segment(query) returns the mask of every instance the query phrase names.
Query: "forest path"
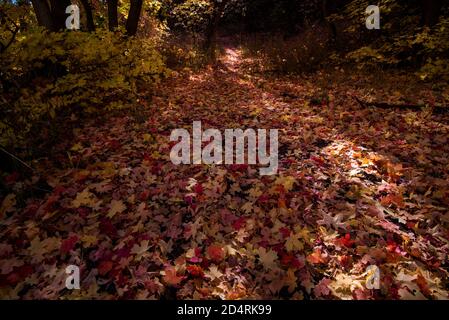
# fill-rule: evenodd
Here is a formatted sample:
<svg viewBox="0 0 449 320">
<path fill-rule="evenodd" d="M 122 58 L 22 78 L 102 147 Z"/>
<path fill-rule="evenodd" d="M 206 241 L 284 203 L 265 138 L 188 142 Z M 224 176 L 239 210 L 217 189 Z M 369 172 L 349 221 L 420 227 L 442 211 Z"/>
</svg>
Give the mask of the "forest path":
<svg viewBox="0 0 449 320">
<path fill-rule="evenodd" d="M 183 72 L 163 82 L 156 90 L 152 101 L 141 101 L 143 112 L 89 122 L 69 147 L 71 168 L 57 170 L 42 169 L 54 191 L 44 198 L 26 199 L 25 208 L 5 219 L 0 230 L 2 252 L 0 286 L 1 297 L 57 298 L 63 295 L 69 298 L 223 298 L 348 298 L 367 299 L 448 298 L 448 169 L 449 162 L 448 119 L 418 112 L 361 108 L 351 97 L 355 87 L 336 84 L 325 92 L 315 78 L 271 77 L 250 72 L 252 62 L 238 47 L 227 47 L 218 65 L 195 72 Z M 169 157 L 173 144 L 168 140 L 173 129 L 185 128 L 191 132 L 193 121 L 201 121 L 203 128 L 279 129 L 279 174 L 272 176 L 260 176 L 256 166 L 236 165 L 217 166 L 172 164 Z M 65 291 L 65 265 L 76 264 L 82 268 L 82 290 Z M 366 269 L 371 264 L 380 269 L 379 290 L 369 290 L 366 285 Z"/>
</svg>

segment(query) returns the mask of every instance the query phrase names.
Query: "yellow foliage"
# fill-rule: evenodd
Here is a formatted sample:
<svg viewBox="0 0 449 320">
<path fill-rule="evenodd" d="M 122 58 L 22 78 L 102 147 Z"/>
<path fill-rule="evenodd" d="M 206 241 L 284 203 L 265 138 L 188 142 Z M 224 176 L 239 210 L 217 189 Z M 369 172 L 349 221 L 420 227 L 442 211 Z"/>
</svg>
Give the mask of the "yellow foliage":
<svg viewBox="0 0 449 320">
<path fill-rule="evenodd" d="M 136 103 L 139 84 L 141 89 L 150 90 L 151 86 L 167 74 L 163 58 L 156 49 L 156 40 L 127 38 L 118 33 L 100 30 L 94 33 L 80 32 L 68 32 L 50 33 L 38 27 L 19 33 L 15 42 L 2 56 L 0 67 L 1 73 L 5 75 L 3 82 L 11 86 L 0 86 L 3 95 L 8 98 L 0 101 L 2 116 L 0 122 L 0 144 L 17 146 L 23 143 L 32 132 L 38 131 L 41 126 L 49 128 L 56 125 L 56 121 L 73 115 L 82 116 L 129 107 Z"/>
</svg>

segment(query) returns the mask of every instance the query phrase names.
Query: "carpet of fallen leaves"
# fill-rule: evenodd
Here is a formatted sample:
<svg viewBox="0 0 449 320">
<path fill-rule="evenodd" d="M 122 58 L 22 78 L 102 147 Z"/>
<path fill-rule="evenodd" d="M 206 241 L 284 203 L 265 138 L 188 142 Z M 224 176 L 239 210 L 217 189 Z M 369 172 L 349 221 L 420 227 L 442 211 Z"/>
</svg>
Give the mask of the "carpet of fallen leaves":
<svg viewBox="0 0 449 320">
<path fill-rule="evenodd" d="M 142 99 L 140 111 L 104 119 L 94 119 L 79 130 L 75 140 L 56 146 L 54 159 L 41 159 L 33 164 L 37 173 L 26 177 L 13 174 L 5 179 L 13 191 L 2 201 L 0 229 L 0 297 L 31 299 L 319 299 L 448 299 L 449 205 L 449 116 L 433 115 L 430 109 L 419 111 L 364 108 L 351 96 L 368 99 L 370 92 L 357 86 L 357 80 L 347 78 L 346 84 L 332 83 L 327 88 L 325 94 L 315 78 L 264 77 L 247 71 L 251 66 L 238 49 L 228 47 L 220 64 L 211 69 L 177 73 L 157 89 L 151 100 Z M 193 165 L 174 166 L 169 159 L 171 130 L 178 128 L 191 129 L 193 121 L 202 121 L 203 128 L 253 128 L 280 129 L 280 170 L 277 176 L 260 176 L 257 166 L 236 165 L 220 166 Z M 81 270 L 81 290 L 67 290 L 65 267 L 76 264 Z M 377 265 L 381 271 L 380 290 L 367 290 L 365 272 L 368 265 Z M 36 184 L 38 180 L 45 180 L 49 190 L 27 194 L 26 189 Z M 395 99 L 394 93 L 385 97 Z"/>
</svg>

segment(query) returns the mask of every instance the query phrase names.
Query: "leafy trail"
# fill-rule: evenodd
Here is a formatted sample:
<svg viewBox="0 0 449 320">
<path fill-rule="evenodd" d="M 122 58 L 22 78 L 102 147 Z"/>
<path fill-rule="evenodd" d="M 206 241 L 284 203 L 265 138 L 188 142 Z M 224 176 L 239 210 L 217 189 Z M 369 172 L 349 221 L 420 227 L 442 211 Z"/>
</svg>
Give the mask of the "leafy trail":
<svg viewBox="0 0 449 320">
<path fill-rule="evenodd" d="M 320 89 L 320 74 L 308 79 L 270 78 L 251 73 L 257 62 L 243 56 L 239 48 L 227 47 L 217 68 L 178 74 L 161 85 L 151 103 L 143 100 L 141 110 L 132 115 L 93 120 L 82 128 L 75 139 L 54 149 L 60 156 L 34 164 L 41 177 L 53 189 L 50 194 L 30 196 L 28 189 L 40 178 L 12 175 L 6 180 L 16 191 L 5 198 L 2 205 L 0 231 L 0 297 L 5 298 L 139 298 L 219 298 L 228 299 L 251 298 L 312 298 L 399 299 L 448 298 L 449 204 L 448 177 L 449 159 L 447 115 L 434 116 L 427 108 L 420 112 L 363 108 L 351 96 L 366 96 L 367 92 L 359 88 L 353 78 Z M 171 130 L 184 127 L 190 131 L 193 121 L 201 121 L 204 128 L 280 128 L 280 171 L 278 176 L 260 177 L 256 166 L 174 166 L 169 159 Z M 81 266 L 82 290 L 65 290 L 65 267 L 71 264 Z M 381 270 L 381 290 L 367 290 L 365 284 L 365 269 L 373 263 Z"/>
</svg>

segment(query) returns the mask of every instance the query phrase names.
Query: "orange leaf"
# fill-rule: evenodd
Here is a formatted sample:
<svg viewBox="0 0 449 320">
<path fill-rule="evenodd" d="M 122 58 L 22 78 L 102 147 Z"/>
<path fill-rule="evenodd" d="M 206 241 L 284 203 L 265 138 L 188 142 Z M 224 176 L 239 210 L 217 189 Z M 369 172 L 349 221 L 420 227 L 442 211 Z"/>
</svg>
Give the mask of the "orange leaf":
<svg viewBox="0 0 449 320">
<path fill-rule="evenodd" d="M 429 296 L 431 295 L 431 293 L 428 286 L 426 279 L 421 275 L 423 274 L 418 274 L 418 276 L 415 281 L 418 285 L 421 291 L 424 295 Z"/>
<path fill-rule="evenodd" d="M 398 208 L 402 208 L 404 205 L 404 203 L 402 195 L 398 194 L 394 195 L 395 194 L 389 194 L 381 199 L 381 204 L 385 206 L 388 206 L 392 204 L 396 205 Z"/>
<path fill-rule="evenodd" d="M 163 281 L 168 285 L 172 286 L 176 286 L 185 278 L 182 276 L 178 276 L 175 268 L 176 267 L 170 266 L 165 269 L 165 274 L 163 277 Z"/>
<path fill-rule="evenodd" d="M 319 264 L 326 263 L 326 261 L 322 254 L 321 250 L 319 249 L 315 249 L 315 251 L 307 257 L 307 261 L 313 264 Z"/>
</svg>

